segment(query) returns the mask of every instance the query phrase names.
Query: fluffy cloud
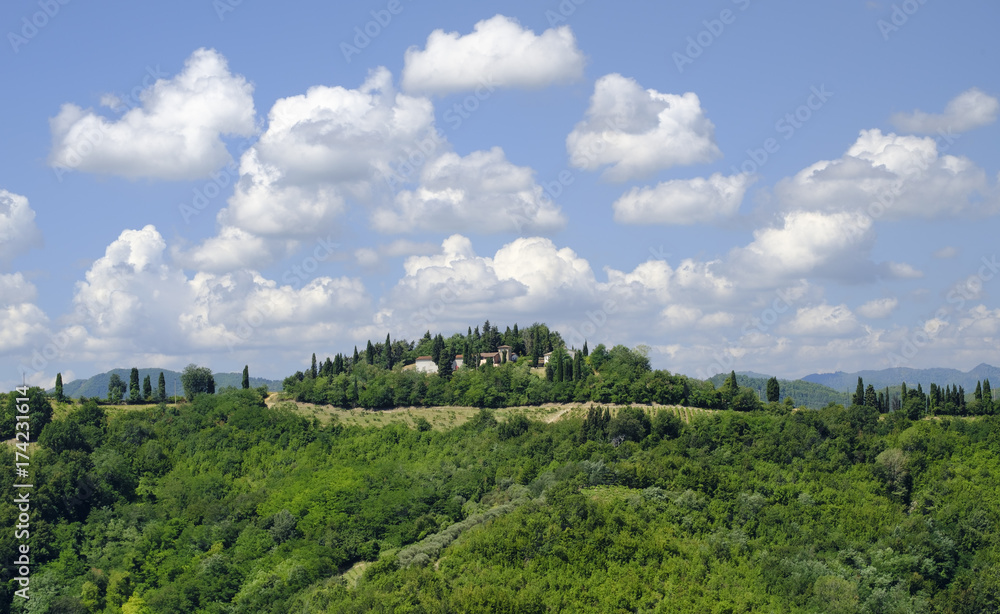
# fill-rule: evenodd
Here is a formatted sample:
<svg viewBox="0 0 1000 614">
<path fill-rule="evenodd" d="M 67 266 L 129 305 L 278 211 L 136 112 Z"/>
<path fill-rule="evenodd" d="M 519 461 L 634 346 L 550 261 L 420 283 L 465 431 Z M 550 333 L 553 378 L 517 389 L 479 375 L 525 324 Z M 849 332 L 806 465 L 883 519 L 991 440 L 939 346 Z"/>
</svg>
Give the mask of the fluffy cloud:
<svg viewBox="0 0 1000 614">
<path fill-rule="evenodd" d="M 793 335 L 809 337 L 822 336 L 841 336 L 848 335 L 856 331 L 859 326 L 854 315 L 847 306 L 842 304 L 834 306 L 825 304 L 812 307 L 804 307 L 797 310 L 794 317 L 785 328 L 786 332 Z"/>
<path fill-rule="evenodd" d="M 263 267 L 280 258 L 289 255 L 299 242 L 261 238 L 236 227 L 222 227 L 217 236 L 208 239 L 201 244 L 187 251 L 175 248 L 171 250 L 173 260 L 184 268 L 202 271 L 223 272 L 246 268 L 253 269 Z"/>
<path fill-rule="evenodd" d="M 634 80 L 612 73 L 597 80 L 585 121 L 579 122 L 567 138 L 567 149 L 573 166 L 592 171 L 609 165 L 603 176 L 614 181 L 622 181 L 650 174 L 673 166 L 709 162 L 722 156 L 715 142 L 714 126 L 704 113 L 697 95 L 691 92 L 682 95 L 664 94 L 651 89 L 645 90 Z"/>
<path fill-rule="evenodd" d="M 86 332 L 71 350 L 74 356 L 103 363 L 121 357 L 153 356 L 187 364 L 193 352 L 211 355 L 238 348 L 250 352 L 312 344 L 335 335 L 342 335 L 366 316 L 371 299 L 359 279 L 285 275 L 279 280 L 268 279 L 253 270 L 244 269 L 223 275 L 199 271 L 190 276 L 166 258 L 167 244 L 153 225 L 139 230 L 125 230 L 90 267 L 83 281 L 78 283 L 74 298 L 77 308 L 72 324 Z"/>
<path fill-rule="evenodd" d="M 498 146 L 488 151 L 478 151 L 464 157 L 451 153 L 445 153 L 425 166 L 420 177 L 420 187 L 414 191 L 404 190 L 398 194 L 392 207 L 381 208 L 372 215 L 374 229 L 388 233 L 423 231 L 472 231 L 484 233 L 503 232 L 536 232 L 559 229 L 565 224 L 565 217 L 534 181 L 532 169 L 511 164 Z"/>
<path fill-rule="evenodd" d="M 226 209 L 220 212 L 219 219 L 222 226 L 234 226 L 259 236 L 302 236 L 328 233 L 345 209 L 345 197 L 368 199 L 375 192 L 389 188 L 385 178 L 400 177 L 395 169 L 415 151 L 425 160 L 428 153 L 445 146 L 434 129 L 433 107 L 428 100 L 398 94 L 394 91 L 391 74 L 384 68 L 373 70 L 361 88 L 313 87 L 306 94 L 278 100 L 270 111 L 268 128 L 256 145 L 243 154 L 240 167 L 240 179 Z"/>
<path fill-rule="evenodd" d="M 53 144 L 48 163 L 58 169 L 72 169 L 131 178 L 192 179 L 207 176 L 232 160 L 220 136 L 227 135 L 251 136 L 255 130 L 255 113 L 252 97 L 253 87 L 242 76 L 230 74 L 225 58 L 213 50 L 200 48 L 189 57 L 182 72 L 171 79 L 159 79 L 140 94 L 141 105 L 129 110 L 119 120 L 112 120 L 72 104 L 63 105 L 58 115 L 50 120 Z M 117 99 L 105 97 L 103 103 L 117 107 Z"/>
<path fill-rule="evenodd" d="M 763 228 L 754 232 L 754 241 L 747 246 L 733 250 L 728 264 L 734 271 L 733 276 L 739 278 L 742 284 L 767 286 L 788 278 L 798 278 L 814 275 L 844 278 L 853 278 L 871 273 L 867 257 L 875 238 L 871 219 L 859 213 L 830 213 L 794 211 L 784 215 L 782 227 Z"/>
<path fill-rule="evenodd" d="M 0 189 L 0 266 L 6 265 L 17 256 L 25 252 L 30 248 L 40 246 L 42 236 L 35 223 L 35 214 L 26 197 Z"/>
<path fill-rule="evenodd" d="M 19 273 L 12 274 L 0 274 L 0 353 L 7 353 L 25 349 L 35 342 L 43 338 L 47 332 L 48 318 L 33 302 L 36 297 L 36 288 Z"/>
<path fill-rule="evenodd" d="M 899 302 L 897 298 L 883 298 L 881 299 L 875 299 L 864 304 L 857 309 L 857 312 L 865 318 L 874 319 L 881 319 L 886 318 L 892 314 L 898 306 Z"/>
<path fill-rule="evenodd" d="M 995 122 L 1000 111 L 1000 101 L 975 87 L 961 93 L 947 104 L 942 114 L 931 114 L 917 110 L 910 113 L 898 113 L 893 115 L 890 120 L 897 129 L 904 132 L 924 134 L 945 133 L 960 133 L 991 124 Z"/>
<path fill-rule="evenodd" d="M 654 187 L 634 188 L 616 201 L 613 206 L 615 220 L 621 223 L 636 224 L 671 224 L 684 225 L 715 222 L 736 216 L 746 191 L 753 180 L 753 176 L 740 174 L 728 177 L 716 172 L 709 179 L 701 178 L 663 182 Z"/>
<path fill-rule="evenodd" d="M 779 201 L 786 209 L 804 209 L 828 211 L 864 211 L 868 218 L 894 220 L 915 217 L 929 218 L 965 214 L 993 214 L 1000 208 L 996 185 L 990 185 L 984 171 L 976 166 L 967 158 L 941 154 L 934 139 L 883 133 L 876 129 L 862 131 L 858 139 L 841 158 L 831 161 L 821 161 L 778 183 L 774 189 Z"/>
<path fill-rule="evenodd" d="M 547 30 L 540 35 L 521 27 L 516 20 L 498 14 L 492 18 L 478 22 L 471 34 L 460 36 L 458 32 L 446 33 L 442 30 L 436 30 L 429 35 L 424 51 L 413 47 L 407 50 L 401 86 L 408 91 L 441 94 L 474 89 L 486 83 L 492 86 L 534 88 L 543 87 L 552 83 L 573 81 L 582 77 L 584 58 L 569 27 L 565 26 Z"/>
</svg>

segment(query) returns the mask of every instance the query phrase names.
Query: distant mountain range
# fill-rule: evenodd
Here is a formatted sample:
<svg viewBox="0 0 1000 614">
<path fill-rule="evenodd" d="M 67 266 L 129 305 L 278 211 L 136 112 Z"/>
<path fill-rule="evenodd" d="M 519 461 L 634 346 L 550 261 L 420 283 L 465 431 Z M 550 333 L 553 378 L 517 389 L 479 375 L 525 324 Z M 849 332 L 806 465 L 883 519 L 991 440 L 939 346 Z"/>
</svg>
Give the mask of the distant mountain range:
<svg viewBox="0 0 1000 614">
<path fill-rule="evenodd" d="M 841 392 L 855 392 L 858 377 L 862 378 L 866 388 L 870 383 L 876 389 L 897 387 L 904 381 L 908 387 L 913 388 L 920 384 L 925 392 L 931 383 L 943 386 L 956 384 L 963 387 L 967 393 L 973 393 L 977 382 L 989 378 L 992 386 L 1000 384 L 1000 368 L 983 363 L 967 372 L 945 368 L 920 369 L 904 368 L 894 368 L 879 370 L 868 370 L 850 373 L 840 372 L 821 374 L 811 374 L 801 379 L 805 381 L 823 385 Z"/>
<path fill-rule="evenodd" d="M 116 373 L 128 385 L 131 369 L 119 368 L 93 376 L 88 379 L 79 379 L 64 383 L 63 392 L 66 397 L 78 398 L 82 396 L 106 398 L 108 394 L 108 386 L 111 374 Z M 157 388 L 160 372 L 164 374 L 167 396 L 184 394 L 181 378 L 181 373 L 166 369 L 148 368 L 139 369 L 140 387 L 146 375 L 150 377 L 154 393 Z M 242 373 L 213 373 L 217 391 L 229 386 L 238 388 L 242 386 Z M 282 381 L 259 378 L 250 376 L 250 387 L 256 388 L 266 384 L 270 391 L 280 391 L 282 387 Z M 54 389 L 47 391 L 53 393 Z"/>
<path fill-rule="evenodd" d="M 800 380 L 787 380 L 779 379 L 780 392 L 779 397 L 779 402 L 783 402 L 786 397 L 791 397 L 797 406 L 815 409 L 826 407 L 831 402 L 840 404 L 849 403 L 849 399 L 847 395 L 822 384 Z M 736 375 L 738 385 L 742 388 L 747 387 L 756 390 L 761 399 L 766 401 L 766 382 L 772 376 L 753 372 L 741 372 Z M 709 379 L 718 389 L 730 374 L 720 373 Z"/>
</svg>

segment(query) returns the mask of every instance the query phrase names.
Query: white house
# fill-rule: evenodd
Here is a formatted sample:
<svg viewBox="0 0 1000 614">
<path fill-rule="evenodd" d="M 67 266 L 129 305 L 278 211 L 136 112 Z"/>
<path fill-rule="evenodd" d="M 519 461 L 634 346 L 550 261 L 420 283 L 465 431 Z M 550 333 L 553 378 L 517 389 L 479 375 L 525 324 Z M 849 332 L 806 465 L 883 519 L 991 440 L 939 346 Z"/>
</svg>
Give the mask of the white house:
<svg viewBox="0 0 1000 614">
<path fill-rule="evenodd" d="M 438 367 L 431 356 L 419 356 L 416 360 L 416 371 L 424 373 L 431 373 L 435 374 L 438 373 Z"/>
<path fill-rule="evenodd" d="M 457 354 L 453 363 L 453 370 L 456 370 L 460 368 L 464 365 L 464 354 Z"/>
</svg>

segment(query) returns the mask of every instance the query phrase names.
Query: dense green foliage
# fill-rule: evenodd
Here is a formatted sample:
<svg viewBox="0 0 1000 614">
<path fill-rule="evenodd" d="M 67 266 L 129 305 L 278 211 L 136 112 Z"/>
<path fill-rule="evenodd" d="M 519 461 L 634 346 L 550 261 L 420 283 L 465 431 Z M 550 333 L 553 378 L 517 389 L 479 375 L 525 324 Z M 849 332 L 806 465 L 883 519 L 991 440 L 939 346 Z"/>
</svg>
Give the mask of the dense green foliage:
<svg viewBox="0 0 1000 614">
<path fill-rule="evenodd" d="M 650 368 L 648 359 L 642 352 L 618 345 L 609 350 L 599 344 L 587 358 L 577 351 L 573 359 L 568 352 L 557 349 L 547 366 L 545 375 L 533 371 L 530 360 L 526 358 L 497 365 L 464 366 L 449 373 L 446 369 L 437 374 L 427 374 L 405 369 L 398 362 L 392 371 L 367 363 L 362 354 L 357 363 L 339 357 L 318 370 L 315 378 L 308 372 L 300 372 L 284 380 L 284 389 L 300 401 L 346 407 L 377 409 L 404 406 L 434 406 L 457 405 L 490 408 L 591 401 L 618 404 L 679 404 L 711 409 L 730 408 L 747 411 L 759 409 L 763 406 L 753 390 L 730 391 L 717 390 L 712 384 Z M 450 364 L 455 355 L 447 346 L 439 348 L 439 364 Z"/>
<path fill-rule="evenodd" d="M 321 425 L 286 411 L 266 409 L 257 391 L 228 389 L 177 407 L 142 406 L 111 418 L 92 400 L 45 427 L 33 452 L 32 600 L 14 600 L 11 612 L 235 612 L 813 612 L 992 612 L 1000 608 L 1000 461 L 1000 420 L 995 416 L 911 421 L 904 411 L 883 415 L 868 406 L 789 412 L 781 404 L 755 413 L 715 412 L 684 425 L 668 411 L 593 408 L 586 417 L 543 424 L 519 417 L 500 422 L 486 409 L 462 426 L 444 432 L 395 424 L 379 429 Z M 0 533 L 4 580 L 9 580 L 14 542 L 11 531 Z M 13 450 L 5 447 L 0 469 L 6 484 L 12 482 Z M 0 522 L 12 527 L 16 512 L 8 497 L 0 502 Z M 0 609 L 7 611 L 14 587 L 5 581 Z"/>
</svg>

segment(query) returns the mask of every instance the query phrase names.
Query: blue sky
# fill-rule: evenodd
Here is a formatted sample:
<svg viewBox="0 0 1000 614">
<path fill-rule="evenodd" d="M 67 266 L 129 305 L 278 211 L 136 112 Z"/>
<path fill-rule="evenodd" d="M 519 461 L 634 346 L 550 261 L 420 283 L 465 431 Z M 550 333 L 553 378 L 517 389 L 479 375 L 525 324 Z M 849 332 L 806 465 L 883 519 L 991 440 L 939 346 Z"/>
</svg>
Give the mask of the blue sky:
<svg viewBox="0 0 1000 614">
<path fill-rule="evenodd" d="M 995 364 L 1000 319 L 995 221 L 1000 205 L 998 136 L 998 4 L 983 1 L 817 2 L 722 0 L 707 3 L 449 2 L 266 3 L 230 0 L 153 3 L 10 1 L 0 8 L 2 104 L 0 175 L 0 386 L 86 376 L 117 366 L 181 368 L 190 362 L 278 379 L 301 368 L 313 351 L 322 358 L 386 336 L 416 339 L 427 329 L 447 335 L 488 320 L 502 326 L 547 322 L 572 343 L 646 345 L 653 366 L 700 377 L 735 368 L 794 378 L 816 371 Z"/>
</svg>

